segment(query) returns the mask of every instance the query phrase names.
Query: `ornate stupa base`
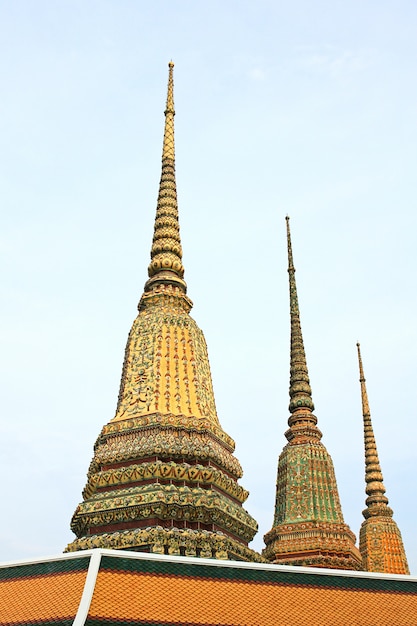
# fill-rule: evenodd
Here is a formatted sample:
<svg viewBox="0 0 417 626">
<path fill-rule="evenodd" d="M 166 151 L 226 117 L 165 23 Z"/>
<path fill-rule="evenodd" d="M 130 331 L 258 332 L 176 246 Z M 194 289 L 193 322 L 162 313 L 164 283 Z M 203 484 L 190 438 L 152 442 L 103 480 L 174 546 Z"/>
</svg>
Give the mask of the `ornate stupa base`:
<svg viewBox="0 0 417 626">
<path fill-rule="evenodd" d="M 362 570 L 361 555 L 355 545 L 355 537 L 346 524 L 335 524 L 323 522 L 299 522 L 295 523 L 277 526 L 267 533 L 264 538 L 266 546 L 261 555 L 269 562 L 279 564 L 351 570 Z"/>
<path fill-rule="evenodd" d="M 266 562 L 260 554 L 220 532 L 213 532 L 204 530 L 180 529 L 174 527 L 167 529 L 159 526 L 142 529 L 127 530 L 119 532 L 106 533 L 84 537 L 75 540 L 67 546 L 65 552 L 69 552 L 97 548 L 104 548 L 128 550 L 158 554 L 167 554 L 177 556 L 185 556 L 254 562 Z"/>
</svg>

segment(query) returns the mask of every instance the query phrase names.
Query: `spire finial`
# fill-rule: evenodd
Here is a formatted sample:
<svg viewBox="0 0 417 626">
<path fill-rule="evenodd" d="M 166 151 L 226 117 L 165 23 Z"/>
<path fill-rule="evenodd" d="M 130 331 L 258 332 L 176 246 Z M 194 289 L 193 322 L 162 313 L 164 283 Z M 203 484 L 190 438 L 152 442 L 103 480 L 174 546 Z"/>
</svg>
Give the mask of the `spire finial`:
<svg viewBox="0 0 417 626">
<path fill-rule="evenodd" d="M 293 271 L 295 274 L 295 270 L 293 262 L 292 247 L 291 241 L 290 226 L 289 221 L 290 223 L 290 219 L 289 215 L 286 215 L 285 220 L 286 218 L 287 237 L 288 259 L 288 272 Z"/>
<path fill-rule="evenodd" d="M 184 271 L 182 260 L 182 251 L 179 226 L 175 171 L 174 114 L 174 92 L 173 73 L 174 63 L 170 60 L 165 115 L 165 121 L 162 158 L 162 170 L 160 182 L 152 247 L 151 252 L 151 262 L 148 268 L 149 279 L 145 285 L 145 292 L 149 292 L 162 285 L 169 285 L 186 294 L 186 284 L 183 279 Z"/>
<path fill-rule="evenodd" d="M 383 477 L 380 465 L 375 438 L 372 425 L 364 373 L 359 342 L 357 342 L 357 346 L 361 391 L 364 432 L 365 454 L 365 470 L 366 492 L 368 496 L 366 500 L 367 508 L 362 512 L 366 519 L 375 514 L 392 517 L 393 513 L 392 509 L 388 505 L 388 499 L 385 495 L 385 488 L 383 484 Z"/>
<path fill-rule="evenodd" d="M 164 135 L 163 152 L 162 159 L 167 158 L 175 160 L 174 131 L 174 118 L 175 114 L 174 103 L 174 99 L 173 72 L 174 64 L 171 59 L 168 65 L 169 69 L 167 96 L 165 114 L 166 121 L 165 124 Z"/>
<path fill-rule="evenodd" d="M 295 277 L 295 270 L 293 260 L 289 219 L 288 214 L 286 217 L 288 260 L 289 286 L 290 302 L 291 336 L 290 369 L 290 386 L 289 391 L 290 399 L 289 410 L 292 414 L 288 421 L 290 428 L 299 422 L 305 425 L 307 421 L 315 426 L 317 419 L 313 414 L 314 409 L 305 353 L 300 320 L 300 315 L 297 292 Z M 315 436 L 320 438 L 322 433 L 316 428 Z M 286 436 L 292 436 L 288 430 Z"/>
</svg>

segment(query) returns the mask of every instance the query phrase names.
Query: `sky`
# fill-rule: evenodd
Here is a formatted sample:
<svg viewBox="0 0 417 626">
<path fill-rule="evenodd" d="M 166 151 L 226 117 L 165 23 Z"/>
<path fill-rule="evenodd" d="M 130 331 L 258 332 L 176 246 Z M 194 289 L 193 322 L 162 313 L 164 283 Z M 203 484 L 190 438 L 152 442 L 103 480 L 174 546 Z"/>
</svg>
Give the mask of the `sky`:
<svg viewBox="0 0 417 626">
<path fill-rule="evenodd" d="M 207 340 L 218 413 L 223 429 L 236 440 L 236 453 L 245 473 L 240 483 L 251 492 L 245 506 L 260 526 L 251 548 L 262 550 L 264 534 L 272 527 L 277 459 L 286 442 L 289 372 L 289 313 L 285 216 L 289 214 L 303 334 L 318 424 L 334 463 L 345 521 L 358 536 L 365 504 L 363 433 L 356 341 L 360 341 L 374 429 L 388 498 L 404 540 L 411 573 L 417 574 L 417 451 L 416 355 L 417 107 L 417 4 L 412 0 L 295 0 L 291 2 L 233 0 L 148 2 L 129 0 L 0 0 L 0 268 L 0 466 L 3 500 L 0 522 L 0 562 L 58 554 L 74 537 L 68 525 L 81 496 L 96 437 L 115 412 L 125 344 L 147 274 L 160 172 L 168 62 L 174 60 L 177 183 L 185 276 L 195 318 Z"/>
</svg>

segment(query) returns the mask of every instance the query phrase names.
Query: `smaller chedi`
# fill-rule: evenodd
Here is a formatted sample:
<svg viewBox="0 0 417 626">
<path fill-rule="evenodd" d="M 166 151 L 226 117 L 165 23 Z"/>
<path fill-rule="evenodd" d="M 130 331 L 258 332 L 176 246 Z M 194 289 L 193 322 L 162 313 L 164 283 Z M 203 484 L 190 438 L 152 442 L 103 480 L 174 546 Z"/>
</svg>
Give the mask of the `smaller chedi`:
<svg viewBox="0 0 417 626">
<path fill-rule="evenodd" d="M 302 334 L 293 260 L 289 221 L 287 216 L 287 233 L 291 331 L 290 382 L 289 428 L 285 434 L 288 441 L 279 458 L 278 465 L 275 508 L 273 527 L 264 537 L 266 546 L 262 554 L 271 563 L 329 568 L 357 570 L 361 569 L 361 556 L 355 544 L 355 536 L 344 522 L 332 460 L 321 440 L 322 434 L 318 428 L 313 403 Z"/>
<path fill-rule="evenodd" d="M 401 574 L 409 574 L 407 560 L 400 531 L 393 517 L 393 511 L 388 505 L 378 453 L 371 418 L 360 348 L 361 344 L 357 343 L 361 391 L 364 433 L 365 457 L 366 507 L 363 512 L 364 520 L 361 527 L 359 548 L 361 553 L 364 571 Z"/>
<path fill-rule="evenodd" d="M 173 65 L 171 61 L 169 69 L 161 175 L 148 279 L 138 306 L 139 313 L 128 336 L 118 402 L 115 417 L 104 426 L 95 445 L 82 502 L 73 515 L 71 528 L 77 537 L 66 549 L 72 551 L 97 547 L 132 550 L 165 554 L 252 561 L 262 561 L 261 556 L 247 547 L 257 531 L 257 524 L 242 506 L 249 494 L 238 482 L 243 472 L 234 452 L 235 442 L 221 427 L 216 410 L 206 343 L 202 332 L 189 314 L 192 306 L 185 282 L 179 226 L 175 171 L 174 128 Z"/>
</svg>

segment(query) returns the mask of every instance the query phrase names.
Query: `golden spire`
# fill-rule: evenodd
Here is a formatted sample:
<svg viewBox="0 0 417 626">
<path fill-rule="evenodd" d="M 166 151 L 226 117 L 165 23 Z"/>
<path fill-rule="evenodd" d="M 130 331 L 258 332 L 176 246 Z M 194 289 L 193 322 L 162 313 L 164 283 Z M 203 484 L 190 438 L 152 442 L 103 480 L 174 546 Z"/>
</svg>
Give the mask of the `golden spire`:
<svg viewBox="0 0 417 626">
<path fill-rule="evenodd" d="M 366 502 L 366 508 L 363 512 L 364 519 L 360 531 L 360 549 L 364 571 L 404 574 L 409 574 L 408 565 L 400 531 L 396 523 L 392 518 L 394 512 L 388 505 L 388 499 L 385 495 L 385 490 L 371 418 L 360 348 L 360 343 L 357 344 L 361 391 L 364 432 L 365 454 L 365 476 L 367 497 Z"/>
<path fill-rule="evenodd" d="M 170 61 L 165 117 L 165 124 L 162 157 L 162 168 L 157 205 L 150 264 L 148 268 L 148 274 L 149 278 L 145 285 L 145 292 L 153 291 L 156 286 L 163 285 L 171 285 L 179 289 L 182 293 L 186 294 L 186 284 L 183 279 L 184 271 L 182 263 L 182 251 L 179 225 L 175 170 L 174 115 L 175 117 L 173 89 L 173 73 L 174 63 Z"/>
<path fill-rule="evenodd" d="M 289 391 L 290 399 L 289 410 L 291 414 L 288 423 L 290 427 L 295 426 L 299 421 L 305 425 L 307 421 L 314 425 L 317 424 L 317 419 L 312 412 L 314 409 L 303 340 L 300 319 L 300 315 L 295 276 L 295 270 L 293 260 L 290 229 L 289 222 L 289 216 L 286 217 L 288 256 L 289 289 L 290 297 L 291 342 L 290 359 L 290 386 Z M 318 438 L 321 439 L 321 432 L 316 428 L 315 430 Z M 290 435 L 290 430 L 286 435 Z"/>
<path fill-rule="evenodd" d="M 367 507 L 363 512 L 364 517 L 367 518 L 371 515 L 369 509 L 377 507 L 380 513 L 386 516 L 392 517 L 393 513 L 392 509 L 388 506 L 388 498 L 384 495 L 386 490 L 383 484 L 383 478 L 378 455 L 377 448 L 372 425 L 368 399 L 360 349 L 360 344 L 357 343 L 361 390 L 365 447 L 365 470 L 366 492 L 368 496 L 366 500 Z"/>
<path fill-rule="evenodd" d="M 257 531 L 257 523 L 242 506 L 249 494 L 238 482 L 243 472 L 234 454 L 235 442 L 221 427 L 216 408 L 206 343 L 203 333 L 189 313 L 192 304 L 187 296 L 182 267 L 175 177 L 174 146 L 173 63 L 170 61 L 162 160 L 162 169 L 148 279 L 127 341 L 116 414 L 103 428 L 96 443 L 83 497 L 72 518 L 71 527 L 77 537 L 66 549 L 72 551 L 97 547 L 128 549 L 157 553 L 211 558 L 261 561 L 262 557 L 247 546 Z"/>
</svg>

